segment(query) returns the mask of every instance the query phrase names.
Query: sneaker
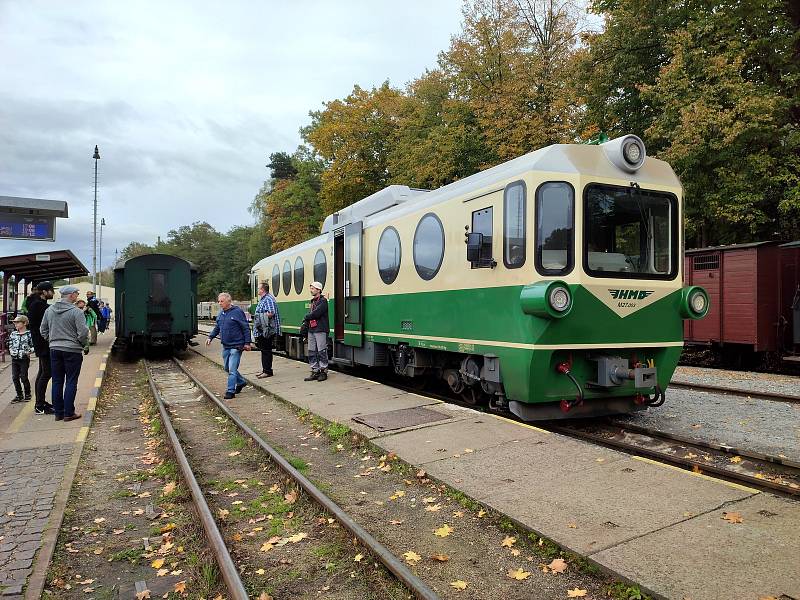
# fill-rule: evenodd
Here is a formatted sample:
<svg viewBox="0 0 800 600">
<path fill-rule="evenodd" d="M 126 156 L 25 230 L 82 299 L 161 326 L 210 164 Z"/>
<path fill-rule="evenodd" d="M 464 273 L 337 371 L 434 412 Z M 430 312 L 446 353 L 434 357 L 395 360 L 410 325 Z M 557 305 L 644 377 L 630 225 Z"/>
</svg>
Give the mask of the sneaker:
<svg viewBox="0 0 800 600">
<path fill-rule="evenodd" d="M 34 412 L 38 415 L 43 415 L 54 414 L 54 410 L 52 405 L 46 403 L 43 407 L 35 407 Z"/>
<path fill-rule="evenodd" d="M 24 397 L 25 401 L 30 401 L 32 398 L 32 396 L 30 392 L 28 393 L 26 393 Z"/>
<path fill-rule="evenodd" d="M 318 380 L 319 376 L 319 372 L 313 370 L 309 376 L 304 378 L 304 381 L 311 381 Z"/>
<path fill-rule="evenodd" d="M 13 403 L 19 403 L 24 402 L 24 400 L 23 398 L 19 396 L 15 396 L 11 401 Z"/>
<path fill-rule="evenodd" d="M 327 377 L 327 372 L 323 370 L 324 371 L 320 371 L 318 376 L 317 381 L 323 381 L 327 380 L 328 376 Z"/>
<path fill-rule="evenodd" d="M 235 398 L 235 394 L 231 392 L 226 392 L 223 397 L 225 400 L 229 400 Z"/>
<path fill-rule="evenodd" d="M 241 392 L 247 384 L 248 383 L 242 383 L 235 386 L 235 393 L 237 394 Z"/>
</svg>

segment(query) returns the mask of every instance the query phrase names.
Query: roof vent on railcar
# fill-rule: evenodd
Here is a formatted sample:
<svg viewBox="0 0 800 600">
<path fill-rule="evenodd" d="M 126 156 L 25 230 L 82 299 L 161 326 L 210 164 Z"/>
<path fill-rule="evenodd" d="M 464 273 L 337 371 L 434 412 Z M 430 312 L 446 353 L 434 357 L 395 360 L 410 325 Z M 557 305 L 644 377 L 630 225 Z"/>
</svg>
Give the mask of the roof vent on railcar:
<svg viewBox="0 0 800 600">
<path fill-rule="evenodd" d="M 352 222 L 356 222 L 370 216 L 392 207 L 406 202 L 429 191 L 402 185 L 391 185 L 379 191 L 342 209 L 336 213 L 326 216 L 321 229 L 321 233 L 326 233 Z"/>
</svg>

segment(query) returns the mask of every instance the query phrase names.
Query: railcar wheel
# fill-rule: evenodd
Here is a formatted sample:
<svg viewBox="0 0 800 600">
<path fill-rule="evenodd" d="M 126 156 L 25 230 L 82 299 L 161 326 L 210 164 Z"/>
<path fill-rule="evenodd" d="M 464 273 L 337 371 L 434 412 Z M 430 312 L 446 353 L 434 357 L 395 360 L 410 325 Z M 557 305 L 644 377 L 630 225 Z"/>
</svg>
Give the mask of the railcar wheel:
<svg viewBox="0 0 800 600">
<path fill-rule="evenodd" d="M 467 387 L 462 391 L 461 396 L 464 402 L 472 406 L 477 406 L 480 398 L 478 393 L 474 387 Z"/>
</svg>

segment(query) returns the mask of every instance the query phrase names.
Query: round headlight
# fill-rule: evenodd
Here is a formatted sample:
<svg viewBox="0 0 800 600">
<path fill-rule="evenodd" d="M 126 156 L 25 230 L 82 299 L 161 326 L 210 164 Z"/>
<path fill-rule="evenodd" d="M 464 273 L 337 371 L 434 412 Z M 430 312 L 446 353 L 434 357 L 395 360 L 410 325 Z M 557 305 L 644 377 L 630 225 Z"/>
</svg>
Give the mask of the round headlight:
<svg viewBox="0 0 800 600">
<path fill-rule="evenodd" d="M 570 305 L 570 295 L 568 289 L 561 287 L 555 287 L 550 291 L 549 298 L 549 302 L 551 307 L 558 312 L 562 312 L 568 309 Z"/>
<path fill-rule="evenodd" d="M 701 313 L 705 310 L 707 301 L 705 296 L 702 292 L 698 292 L 694 293 L 690 299 L 690 305 L 693 311 L 697 313 Z"/>
<path fill-rule="evenodd" d="M 623 151 L 623 155 L 625 159 L 628 163 L 632 165 L 636 165 L 641 158 L 642 154 L 642 149 L 636 141 L 632 141 L 624 146 Z"/>
</svg>

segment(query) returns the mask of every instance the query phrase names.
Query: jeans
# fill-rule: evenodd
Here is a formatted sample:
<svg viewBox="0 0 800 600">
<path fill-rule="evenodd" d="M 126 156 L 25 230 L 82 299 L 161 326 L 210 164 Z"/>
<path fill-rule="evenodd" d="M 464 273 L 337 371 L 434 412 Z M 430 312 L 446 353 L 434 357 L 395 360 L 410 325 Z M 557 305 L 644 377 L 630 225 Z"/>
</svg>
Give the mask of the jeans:
<svg viewBox="0 0 800 600">
<path fill-rule="evenodd" d="M 52 400 L 55 417 L 71 416 L 75 414 L 75 401 L 77 390 L 77 385 L 83 359 L 82 352 L 73 352 L 51 349 L 50 351 L 52 374 Z"/>
<path fill-rule="evenodd" d="M 46 392 L 48 384 L 51 378 L 51 361 L 49 349 L 47 352 L 39 356 L 39 366 L 34 385 L 35 389 L 35 407 L 39 409 L 43 409 L 47 406 L 46 399 Z"/>
<path fill-rule="evenodd" d="M 236 386 L 245 384 L 246 380 L 242 377 L 238 370 L 241 358 L 241 351 L 236 348 L 224 348 L 222 354 L 224 366 L 224 370 L 229 373 L 227 384 L 227 393 L 235 393 Z"/>
<path fill-rule="evenodd" d="M 21 358 L 12 358 L 12 379 L 16 392 L 18 398 L 28 397 L 29 398 L 31 394 L 31 388 L 28 376 L 28 371 L 30 364 L 30 358 L 26 356 Z"/>
<path fill-rule="evenodd" d="M 260 337 L 258 340 L 261 353 L 262 373 L 273 374 L 273 345 L 274 335 L 266 337 Z"/>
<path fill-rule="evenodd" d="M 312 371 L 316 372 L 328 369 L 327 338 L 327 332 L 308 332 L 308 357 L 310 365 Z"/>
</svg>

